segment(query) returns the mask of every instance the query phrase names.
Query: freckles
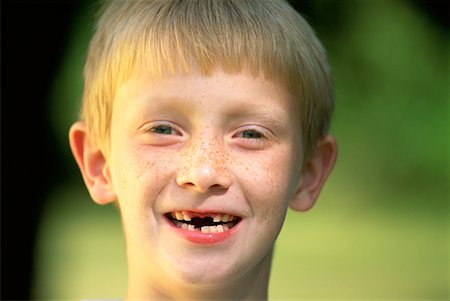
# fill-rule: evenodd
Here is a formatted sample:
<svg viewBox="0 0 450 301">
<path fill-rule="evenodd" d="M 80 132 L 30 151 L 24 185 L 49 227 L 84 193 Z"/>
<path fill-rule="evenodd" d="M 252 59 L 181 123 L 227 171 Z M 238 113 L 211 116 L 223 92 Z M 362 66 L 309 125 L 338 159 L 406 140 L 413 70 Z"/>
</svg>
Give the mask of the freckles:
<svg viewBox="0 0 450 301">
<path fill-rule="evenodd" d="M 287 184 L 288 178 L 287 172 L 283 165 L 278 165 L 275 163 L 270 163 L 253 166 L 247 165 L 242 168 L 242 174 L 249 175 L 247 179 L 248 184 L 251 185 L 250 187 L 257 185 L 259 190 L 264 191 L 268 195 L 278 194 L 282 192 L 284 188 Z"/>
<path fill-rule="evenodd" d="M 268 156 L 261 160 L 257 160 L 245 162 L 239 162 L 241 165 L 238 170 L 238 178 L 244 181 L 244 188 L 245 194 L 248 198 L 255 213 L 259 211 L 260 222 L 268 226 L 266 229 L 271 229 L 271 235 L 275 235 L 281 226 L 287 208 L 292 169 L 290 166 L 291 161 L 285 153 L 277 153 L 277 156 Z"/>
</svg>

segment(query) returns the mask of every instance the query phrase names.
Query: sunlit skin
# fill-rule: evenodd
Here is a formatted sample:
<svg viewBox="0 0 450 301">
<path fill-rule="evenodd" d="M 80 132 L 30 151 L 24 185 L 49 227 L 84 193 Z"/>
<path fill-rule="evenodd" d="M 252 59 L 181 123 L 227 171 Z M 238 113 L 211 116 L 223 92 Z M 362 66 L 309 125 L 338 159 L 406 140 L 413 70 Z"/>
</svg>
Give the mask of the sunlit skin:
<svg viewBox="0 0 450 301">
<path fill-rule="evenodd" d="M 154 78 L 142 73 L 137 74 L 116 90 L 111 124 L 110 151 L 107 157 L 87 141 L 85 126 L 81 122 L 72 127 L 71 142 L 75 154 L 82 152 L 77 161 L 83 167 L 82 172 L 93 199 L 102 204 L 118 200 L 126 239 L 129 270 L 129 281 L 127 299 L 155 299 L 170 298 L 182 300 L 219 299 L 267 299 L 267 289 L 273 245 L 284 221 L 287 207 L 305 211 L 311 207 L 334 163 L 336 150 L 334 139 L 328 136 L 324 139 L 318 153 L 310 162 L 303 162 L 302 141 L 298 108 L 292 96 L 283 86 L 260 75 L 256 77 L 247 73 L 229 74 L 219 70 L 207 77 L 197 73 Z M 201 242 L 189 241 L 192 232 L 178 228 L 166 217 L 175 211 L 188 211 L 194 214 L 228 214 L 238 217 L 239 221 L 224 238 L 220 236 L 211 244 L 197 229 Z"/>
</svg>

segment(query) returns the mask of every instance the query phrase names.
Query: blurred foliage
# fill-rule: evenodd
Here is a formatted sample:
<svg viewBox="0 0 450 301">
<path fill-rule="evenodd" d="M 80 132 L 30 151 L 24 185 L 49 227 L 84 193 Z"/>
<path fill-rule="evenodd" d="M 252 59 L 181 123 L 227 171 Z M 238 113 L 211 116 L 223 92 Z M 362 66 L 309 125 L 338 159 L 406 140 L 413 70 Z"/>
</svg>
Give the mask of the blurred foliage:
<svg viewBox="0 0 450 301">
<path fill-rule="evenodd" d="M 448 31 L 437 26 L 432 18 L 408 1 L 369 0 L 325 1 L 311 2 L 311 12 L 316 18 L 307 17 L 328 50 L 335 80 L 337 104 L 332 132 L 338 139 L 340 151 L 337 165 L 315 208 L 307 214 L 290 214 L 277 244 L 271 283 L 271 296 L 275 299 L 323 298 L 328 299 L 371 298 L 408 299 L 449 299 L 448 205 L 449 195 L 449 55 Z M 69 152 L 66 139 L 69 126 L 76 119 L 82 88 L 81 73 L 88 41 L 92 33 L 93 14 L 87 5 L 75 23 L 65 61 L 55 79 L 52 112 L 55 133 L 74 177 L 58 188 L 49 200 L 42 221 L 36 267 L 35 296 L 40 299 L 118 298 L 124 295 L 126 284 L 125 257 L 119 217 L 114 207 L 96 207 L 89 199 Z"/>
</svg>

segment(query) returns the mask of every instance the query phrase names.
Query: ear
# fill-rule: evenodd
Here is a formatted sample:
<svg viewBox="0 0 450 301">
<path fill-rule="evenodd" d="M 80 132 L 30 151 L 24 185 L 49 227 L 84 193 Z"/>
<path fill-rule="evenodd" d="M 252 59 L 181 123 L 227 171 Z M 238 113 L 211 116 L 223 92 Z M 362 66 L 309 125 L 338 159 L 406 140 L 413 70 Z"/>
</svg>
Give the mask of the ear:
<svg viewBox="0 0 450 301">
<path fill-rule="evenodd" d="M 327 135 L 319 141 L 315 150 L 303 165 L 296 193 L 290 203 L 290 207 L 294 210 L 299 211 L 306 211 L 313 207 L 318 196 L 335 164 L 337 155 L 337 144 L 335 139 L 331 136 Z"/>
<path fill-rule="evenodd" d="M 103 205 L 115 201 L 116 197 L 112 186 L 109 168 L 106 158 L 100 149 L 90 141 L 86 127 L 83 122 L 77 122 L 70 128 L 69 135 L 69 140 L 71 149 L 74 157 L 80 169 L 83 179 L 92 199 L 97 203 Z"/>
</svg>

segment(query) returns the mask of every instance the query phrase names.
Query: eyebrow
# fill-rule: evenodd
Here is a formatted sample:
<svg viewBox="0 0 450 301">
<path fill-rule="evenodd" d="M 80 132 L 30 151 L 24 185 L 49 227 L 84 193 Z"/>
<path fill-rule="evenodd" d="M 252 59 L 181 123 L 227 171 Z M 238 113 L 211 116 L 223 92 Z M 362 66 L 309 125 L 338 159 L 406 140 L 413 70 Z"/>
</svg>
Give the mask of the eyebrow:
<svg viewBox="0 0 450 301">
<path fill-rule="evenodd" d="M 139 99 L 139 104 L 138 108 L 140 112 L 144 112 L 144 113 L 149 111 L 154 112 L 158 114 L 166 113 L 170 113 L 170 115 L 177 114 L 179 115 L 188 113 L 190 111 L 190 107 L 188 103 L 182 98 L 176 97 L 171 97 L 167 98 L 163 97 L 147 97 L 145 96 Z"/>
<path fill-rule="evenodd" d="M 225 114 L 225 120 L 241 120 L 252 119 L 261 120 L 265 123 L 268 123 L 272 126 L 279 130 L 282 129 L 287 129 L 288 125 L 289 116 L 285 115 L 282 111 L 274 110 L 270 110 L 260 106 L 259 106 L 257 102 L 254 104 L 240 104 L 233 107 L 228 110 Z"/>
</svg>

